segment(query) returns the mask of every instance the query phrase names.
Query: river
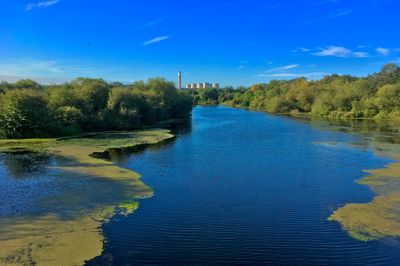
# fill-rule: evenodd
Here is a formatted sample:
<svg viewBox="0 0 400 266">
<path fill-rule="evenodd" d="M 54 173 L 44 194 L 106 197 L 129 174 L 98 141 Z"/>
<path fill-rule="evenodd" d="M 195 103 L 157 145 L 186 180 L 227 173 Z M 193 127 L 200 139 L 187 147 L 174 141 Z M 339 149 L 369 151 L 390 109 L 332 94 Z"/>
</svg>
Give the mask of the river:
<svg viewBox="0 0 400 266">
<path fill-rule="evenodd" d="M 130 149 L 109 150 L 108 157 L 114 164 L 88 156 L 96 144 L 101 151 L 101 138 L 79 139 L 57 143 L 57 153 L 32 153 L 28 152 L 0 153 L 0 262 L 8 265 L 35 264 L 41 265 L 78 264 L 88 259 L 86 265 L 147 265 L 152 264 L 175 265 L 260 265 L 400 265 L 400 164 L 393 159 L 400 159 L 398 126 L 365 121 L 334 121 L 287 117 L 218 106 L 216 107 L 195 107 L 190 123 L 171 127 L 175 138 L 163 131 L 149 131 L 133 134 L 139 143 L 146 141 L 152 143 L 165 139 L 161 143 Z M 76 161 L 59 156 L 61 151 L 72 152 Z M 115 208 L 120 211 L 104 222 L 103 218 L 114 213 Z M 126 169 L 142 174 L 139 182 L 137 174 Z M 378 168 L 369 174 L 364 171 Z"/>
<path fill-rule="evenodd" d="M 392 160 L 388 157 L 377 155 L 375 150 L 366 145 L 367 140 L 361 135 L 320 128 L 306 121 L 225 107 L 196 107 L 193 112 L 192 121 L 188 127 L 178 131 L 176 139 L 133 155 L 117 155 L 113 159 L 118 165 L 139 172 L 142 176 L 142 181 L 153 189 L 155 196 L 140 201 L 139 209 L 131 215 L 117 215 L 101 227 L 105 238 L 103 255 L 87 264 L 141 265 L 150 264 L 179 265 L 192 264 L 214 265 L 219 264 L 241 265 L 258 264 L 284 265 L 400 265 L 400 240 L 394 237 L 362 242 L 352 237 L 336 221 L 328 221 L 328 217 L 336 210 L 346 204 L 353 202 L 362 203 L 372 201 L 374 194 L 371 189 L 355 182 L 367 174 L 362 170 L 382 168 Z"/>
</svg>

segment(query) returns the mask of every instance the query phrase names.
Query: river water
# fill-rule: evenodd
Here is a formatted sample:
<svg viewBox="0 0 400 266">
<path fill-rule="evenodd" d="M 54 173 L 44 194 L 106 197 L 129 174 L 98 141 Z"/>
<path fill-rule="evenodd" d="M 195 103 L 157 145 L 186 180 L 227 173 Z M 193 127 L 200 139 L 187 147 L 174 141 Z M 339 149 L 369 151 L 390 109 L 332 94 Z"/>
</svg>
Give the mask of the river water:
<svg viewBox="0 0 400 266">
<path fill-rule="evenodd" d="M 366 144 L 361 148 L 352 144 L 366 142 L 360 135 L 330 130 L 322 130 L 307 122 L 285 117 L 224 107 L 196 107 L 193 112 L 192 121 L 189 126 L 178 131 L 176 139 L 133 155 L 122 155 L 112 158 L 117 164 L 140 173 L 144 182 L 154 190 L 154 197 L 140 201 L 139 210 L 128 216 L 117 215 L 102 227 L 106 240 L 103 255 L 91 263 L 100 264 L 129 265 L 163 264 L 168 265 L 264 264 L 279 265 L 400 265 L 400 239 L 392 238 L 365 242 L 354 239 L 341 228 L 340 224 L 326 220 L 334 211 L 348 202 L 370 202 L 374 195 L 370 189 L 354 182 L 366 175 L 363 170 L 383 167 L 391 159 L 377 156 Z"/>
</svg>

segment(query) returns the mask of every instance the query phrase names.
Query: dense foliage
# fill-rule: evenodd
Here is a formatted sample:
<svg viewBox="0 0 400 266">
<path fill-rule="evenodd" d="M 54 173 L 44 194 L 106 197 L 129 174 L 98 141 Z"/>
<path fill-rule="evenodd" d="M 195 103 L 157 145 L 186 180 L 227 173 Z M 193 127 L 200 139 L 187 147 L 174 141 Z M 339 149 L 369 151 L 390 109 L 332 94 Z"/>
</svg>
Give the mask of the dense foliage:
<svg viewBox="0 0 400 266">
<path fill-rule="evenodd" d="M 98 79 L 79 78 L 71 82 L 60 85 L 44 86 L 30 80 L 22 80 L 12 84 L 4 82 L 0 83 L 0 136 L 10 138 L 57 136 L 76 134 L 81 132 L 109 130 L 123 130 L 134 129 L 153 124 L 158 121 L 189 116 L 192 109 L 192 98 L 176 90 L 173 83 L 160 78 L 151 79 L 147 82 L 140 81 L 126 86 L 120 83 L 113 83 L 109 84 L 103 80 Z"/>
<path fill-rule="evenodd" d="M 400 68 L 394 64 L 387 64 L 378 72 L 363 78 L 346 75 L 329 75 L 320 80 L 314 81 L 309 81 L 304 78 L 299 78 L 287 81 L 272 81 L 267 84 L 258 84 L 248 88 L 227 88 L 219 90 L 212 89 L 189 92 L 193 97 L 195 104 L 216 104 L 220 103 L 228 105 L 265 111 L 272 113 L 304 113 L 327 117 L 346 118 L 400 119 Z"/>
</svg>

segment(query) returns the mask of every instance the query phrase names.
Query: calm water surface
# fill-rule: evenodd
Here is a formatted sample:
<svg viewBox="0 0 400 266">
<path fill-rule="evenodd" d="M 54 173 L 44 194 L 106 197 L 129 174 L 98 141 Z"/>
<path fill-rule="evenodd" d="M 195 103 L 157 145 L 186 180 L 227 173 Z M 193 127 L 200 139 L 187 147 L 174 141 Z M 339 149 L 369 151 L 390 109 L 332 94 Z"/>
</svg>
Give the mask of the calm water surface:
<svg viewBox="0 0 400 266">
<path fill-rule="evenodd" d="M 331 265 L 400 265 L 400 239 L 386 239 L 378 241 L 361 242 L 350 237 L 337 223 L 327 221 L 327 217 L 340 206 L 350 202 L 369 202 L 374 195 L 369 189 L 353 182 L 365 175 L 362 170 L 382 167 L 390 160 L 375 156 L 371 150 L 355 148 L 348 144 L 362 141 L 361 137 L 346 133 L 319 130 L 306 123 L 293 119 L 223 107 L 197 107 L 193 113 L 193 121 L 189 128 L 179 133 L 174 141 L 167 143 L 161 148 L 152 148 L 131 156 L 120 156 L 114 160 L 123 166 L 141 173 L 144 182 L 154 189 L 154 197 L 141 201 L 139 209 L 129 217 L 117 216 L 103 226 L 103 232 L 107 240 L 103 254 L 96 262 L 106 264 L 113 258 L 113 265 L 167 264 L 171 265 L 194 264 L 214 265 L 218 264 Z"/>
</svg>

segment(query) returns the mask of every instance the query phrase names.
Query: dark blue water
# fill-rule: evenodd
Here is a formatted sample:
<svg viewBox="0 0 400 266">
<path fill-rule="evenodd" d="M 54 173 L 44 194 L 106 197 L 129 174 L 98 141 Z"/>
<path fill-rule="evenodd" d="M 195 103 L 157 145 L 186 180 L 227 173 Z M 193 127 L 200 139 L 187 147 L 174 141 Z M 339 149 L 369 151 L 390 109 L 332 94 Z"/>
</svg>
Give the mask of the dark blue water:
<svg viewBox="0 0 400 266">
<path fill-rule="evenodd" d="M 372 151 L 355 148 L 347 143 L 362 141 L 359 136 L 345 133 L 319 130 L 303 122 L 287 118 L 223 107 L 197 107 L 194 111 L 190 130 L 178 134 L 177 138 L 160 149 L 149 149 L 140 154 L 119 158 L 119 163 L 142 174 L 143 181 L 155 191 L 154 197 L 141 201 L 139 209 L 129 217 L 117 216 L 103 227 L 106 240 L 103 256 L 96 263 L 112 262 L 116 265 L 131 265 L 162 264 L 166 265 L 201 264 L 205 265 L 228 264 L 246 265 L 253 264 L 290 265 L 400 265 L 400 245 L 397 239 L 363 242 L 353 239 L 335 222 L 327 221 L 328 216 L 339 207 L 350 202 L 369 202 L 374 195 L 369 189 L 353 182 L 365 175 L 361 170 L 382 167 L 389 159 L 375 157 Z"/>
</svg>

